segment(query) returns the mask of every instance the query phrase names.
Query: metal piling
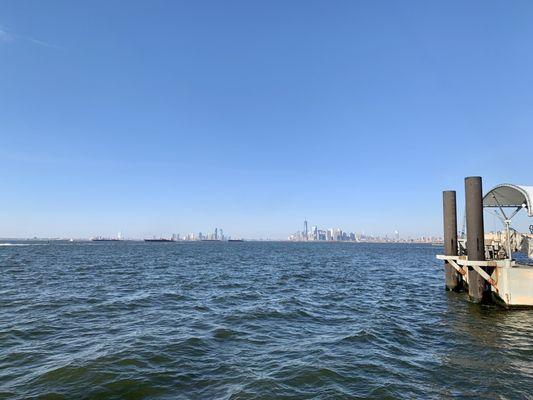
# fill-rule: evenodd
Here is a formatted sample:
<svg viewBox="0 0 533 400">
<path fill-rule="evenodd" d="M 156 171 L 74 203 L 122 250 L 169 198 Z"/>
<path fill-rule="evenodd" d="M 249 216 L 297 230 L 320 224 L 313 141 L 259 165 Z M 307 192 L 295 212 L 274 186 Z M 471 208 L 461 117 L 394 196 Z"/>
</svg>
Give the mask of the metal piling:
<svg viewBox="0 0 533 400">
<path fill-rule="evenodd" d="M 482 181 L 481 177 L 467 177 L 465 180 L 466 221 L 467 231 L 467 244 L 466 242 L 468 261 L 485 261 L 484 233 Z M 490 294 L 490 287 L 485 279 L 469 265 L 468 270 L 468 290 L 471 301 L 476 302 L 485 302 Z"/>
<path fill-rule="evenodd" d="M 456 193 L 456 191 L 443 191 L 443 202 L 444 250 L 446 256 L 458 256 L 457 231 Z M 446 290 L 455 291 L 462 289 L 462 282 L 460 274 L 456 270 L 447 260 L 445 263 L 445 280 Z"/>
</svg>

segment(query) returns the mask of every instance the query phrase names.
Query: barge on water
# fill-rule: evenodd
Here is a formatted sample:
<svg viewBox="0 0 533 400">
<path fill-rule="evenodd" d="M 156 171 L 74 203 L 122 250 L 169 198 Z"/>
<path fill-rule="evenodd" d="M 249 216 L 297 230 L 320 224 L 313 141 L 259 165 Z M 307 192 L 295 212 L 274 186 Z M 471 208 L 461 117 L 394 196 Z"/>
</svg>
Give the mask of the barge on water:
<svg viewBox="0 0 533 400">
<path fill-rule="evenodd" d="M 453 291 L 468 291 L 470 300 L 477 303 L 499 303 L 507 307 L 533 307 L 533 265 L 515 260 L 512 254 L 520 251 L 533 260 L 533 225 L 530 226 L 530 233 L 520 233 L 511 228 L 511 219 L 524 209 L 529 217 L 533 217 L 533 186 L 506 184 L 498 185 L 482 196 L 482 177 L 466 177 L 465 181 L 466 219 L 466 238 L 457 239 L 456 191 L 443 191 L 444 225 L 444 254 L 436 257 L 445 262 L 445 273 L 446 289 Z M 496 233 L 484 234 L 483 209 L 491 210 L 503 223 L 504 231 Z"/>
</svg>

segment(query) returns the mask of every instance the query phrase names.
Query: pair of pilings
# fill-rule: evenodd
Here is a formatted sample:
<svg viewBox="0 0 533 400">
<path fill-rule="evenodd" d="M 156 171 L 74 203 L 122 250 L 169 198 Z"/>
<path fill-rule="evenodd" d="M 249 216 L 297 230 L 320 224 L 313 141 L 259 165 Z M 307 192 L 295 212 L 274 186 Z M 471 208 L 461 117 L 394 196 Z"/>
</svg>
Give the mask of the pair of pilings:
<svg viewBox="0 0 533 400">
<path fill-rule="evenodd" d="M 468 260 L 473 261 L 485 261 L 484 235 L 482 181 L 481 177 L 466 177 L 465 182 L 466 220 L 467 234 L 467 240 L 466 247 Z M 444 224 L 444 247 L 445 255 L 450 256 L 458 256 L 457 230 L 456 191 L 443 191 L 443 198 Z M 468 267 L 468 291 L 471 301 L 476 302 L 487 302 L 490 298 L 490 286 L 482 276 L 476 271 L 472 267 Z M 445 261 L 445 278 L 447 290 L 459 291 L 464 289 L 465 283 L 461 276 L 449 262 Z"/>
</svg>

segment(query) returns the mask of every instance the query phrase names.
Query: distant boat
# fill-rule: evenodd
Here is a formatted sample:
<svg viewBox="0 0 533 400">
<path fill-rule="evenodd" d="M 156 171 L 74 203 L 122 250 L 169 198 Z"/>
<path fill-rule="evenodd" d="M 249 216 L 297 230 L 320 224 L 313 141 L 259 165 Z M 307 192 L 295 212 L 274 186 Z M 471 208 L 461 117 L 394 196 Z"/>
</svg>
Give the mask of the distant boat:
<svg viewBox="0 0 533 400">
<path fill-rule="evenodd" d="M 151 239 L 144 239 L 145 242 L 175 242 L 175 240 L 174 239 L 160 238 L 153 238 Z"/>
<path fill-rule="evenodd" d="M 229 239 L 228 242 L 244 242 L 244 239 Z"/>
</svg>

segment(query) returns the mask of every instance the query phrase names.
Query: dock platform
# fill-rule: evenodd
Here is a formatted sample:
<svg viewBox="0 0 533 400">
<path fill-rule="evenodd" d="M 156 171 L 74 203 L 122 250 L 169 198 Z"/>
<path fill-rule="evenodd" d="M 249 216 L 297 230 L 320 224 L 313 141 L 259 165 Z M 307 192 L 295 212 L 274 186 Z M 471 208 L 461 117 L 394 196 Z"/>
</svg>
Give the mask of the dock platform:
<svg viewBox="0 0 533 400">
<path fill-rule="evenodd" d="M 516 261 L 512 254 L 520 251 L 533 260 L 533 224 L 530 228 L 530 233 L 519 233 L 511 227 L 511 219 L 522 210 L 526 210 L 529 217 L 533 217 L 533 186 L 525 186 L 509 184 L 498 185 L 482 196 L 481 177 L 467 177 L 465 181 L 466 213 L 466 238 L 458 239 L 456 209 L 456 198 L 455 191 L 443 191 L 444 227 L 444 255 L 437 255 L 437 259 L 445 261 L 445 271 L 446 289 L 453 291 L 468 291 L 470 300 L 477 303 L 497 302 L 507 307 L 533 307 L 533 265 Z M 484 234 L 483 211 L 488 209 L 496 209 L 495 214 L 503 223 L 504 231 L 497 234 Z"/>
</svg>

